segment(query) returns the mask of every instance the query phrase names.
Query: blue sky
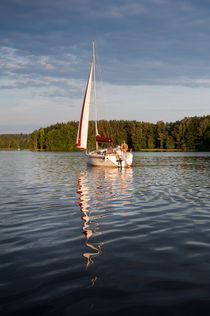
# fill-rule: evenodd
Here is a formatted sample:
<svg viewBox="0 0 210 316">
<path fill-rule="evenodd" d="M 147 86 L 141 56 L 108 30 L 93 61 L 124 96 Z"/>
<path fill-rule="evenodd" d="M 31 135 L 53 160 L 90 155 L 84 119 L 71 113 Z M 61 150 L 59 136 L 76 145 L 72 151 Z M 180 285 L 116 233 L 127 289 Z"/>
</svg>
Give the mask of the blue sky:
<svg viewBox="0 0 210 316">
<path fill-rule="evenodd" d="M 189 116 L 210 114 L 210 1 L 204 0 L 51 0 L 1 0 L 0 9 L 0 133 L 30 132 L 41 126 L 46 126 L 59 122 L 79 119 L 92 53 L 92 39 L 96 42 L 97 73 L 99 80 L 97 87 L 98 117 L 106 119 L 134 119 L 139 121 L 156 122 L 160 120 L 171 122 Z"/>
</svg>

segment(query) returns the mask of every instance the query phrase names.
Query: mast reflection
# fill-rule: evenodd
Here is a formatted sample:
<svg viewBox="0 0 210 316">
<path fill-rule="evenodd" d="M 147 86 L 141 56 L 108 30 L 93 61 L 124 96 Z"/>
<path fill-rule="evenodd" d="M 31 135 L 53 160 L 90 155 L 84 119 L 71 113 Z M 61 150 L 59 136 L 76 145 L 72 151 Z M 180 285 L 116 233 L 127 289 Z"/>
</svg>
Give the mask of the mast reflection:
<svg viewBox="0 0 210 316">
<path fill-rule="evenodd" d="M 130 188 L 132 181 L 132 177 L 133 173 L 132 169 L 121 169 L 123 170 L 115 169 L 93 168 L 88 168 L 87 170 L 77 175 L 77 191 L 79 202 L 80 210 L 82 214 L 81 218 L 83 222 L 82 231 L 85 237 L 85 245 L 89 250 L 82 255 L 86 259 L 86 269 L 92 264 L 94 263 L 94 258 L 102 254 L 102 247 L 104 243 L 99 239 L 102 235 L 102 231 L 100 231 L 100 219 L 106 216 L 109 216 L 113 214 L 113 210 L 120 213 L 119 215 L 127 215 L 122 210 L 122 206 L 131 203 L 129 197 Z M 92 281 L 92 286 L 94 286 L 94 282 L 98 279 L 96 275 Z"/>
</svg>

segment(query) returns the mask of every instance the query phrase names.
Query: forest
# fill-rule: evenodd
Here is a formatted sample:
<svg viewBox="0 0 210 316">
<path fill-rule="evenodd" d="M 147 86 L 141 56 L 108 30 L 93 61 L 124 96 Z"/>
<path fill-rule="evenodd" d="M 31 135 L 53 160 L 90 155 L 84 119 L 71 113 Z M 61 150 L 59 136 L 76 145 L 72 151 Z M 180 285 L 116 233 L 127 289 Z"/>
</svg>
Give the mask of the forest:
<svg viewBox="0 0 210 316">
<path fill-rule="evenodd" d="M 206 116 L 201 116 L 187 117 L 179 121 L 168 123 L 159 120 L 156 124 L 152 123 L 123 120 L 109 120 L 111 121 L 101 120 L 98 123 L 98 128 L 101 135 L 114 138 L 113 146 L 126 142 L 133 151 L 153 151 L 157 150 L 164 151 L 210 151 L 210 115 Z M 58 123 L 45 128 L 41 127 L 30 134 L 4 134 L 0 135 L 0 150 L 14 150 L 18 149 L 23 150 L 58 151 L 80 151 L 75 146 L 76 138 L 77 134 L 78 122 L 71 121 L 67 123 Z M 90 121 L 89 125 L 88 148 L 95 149 L 95 135 L 94 122 Z"/>
</svg>

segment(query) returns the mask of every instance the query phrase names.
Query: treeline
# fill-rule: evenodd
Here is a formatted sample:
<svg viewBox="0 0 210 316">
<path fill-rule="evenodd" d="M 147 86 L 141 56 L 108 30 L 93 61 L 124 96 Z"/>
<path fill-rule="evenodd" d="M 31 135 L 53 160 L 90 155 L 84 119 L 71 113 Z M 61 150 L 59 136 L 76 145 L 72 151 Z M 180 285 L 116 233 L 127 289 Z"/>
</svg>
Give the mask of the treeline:
<svg viewBox="0 0 210 316">
<path fill-rule="evenodd" d="M 126 142 L 134 151 L 149 150 L 156 150 L 154 149 L 165 150 L 192 151 L 210 151 L 210 115 L 199 117 L 187 117 L 182 120 L 171 123 L 166 123 L 159 121 L 155 124 L 142 122 L 122 120 L 114 120 L 108 121 L 102 120 L 98 122 L 98 128 L 101 135 L 105 136 L 112 137 L 114 141 L 113 146 Z M 77 134 L 78 122 L 71 121 L 71 122 L 58 124 L 36 130 L 31 134 L 9 135 L 0 135 L 0 148 L 15 149 L 26 149 L 52 151 L 75 151 L 79 150 L 75 146 L 76 138 Z M 90 121 L 89 127 L 88 148 L 95 149 L 95 129 L 94 122 Z"/>
<path fill-rule="evenodd" d="M 0 149 L 9 149 L 13 150 L 22 149 L 20 150 L 27 149 L 33 149 L 31 134 L 4 134 L 0 135 Z"/>
</svg>

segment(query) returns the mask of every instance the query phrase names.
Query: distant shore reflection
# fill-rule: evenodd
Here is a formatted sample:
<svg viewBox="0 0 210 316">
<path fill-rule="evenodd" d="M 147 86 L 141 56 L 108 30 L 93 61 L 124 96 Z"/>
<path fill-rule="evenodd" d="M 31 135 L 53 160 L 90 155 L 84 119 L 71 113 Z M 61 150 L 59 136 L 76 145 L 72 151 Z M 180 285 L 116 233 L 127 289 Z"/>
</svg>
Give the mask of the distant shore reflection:
<svg viewBox="0 0 210 316">
<path fill-rule="evenodd" d="M 102 232 L 100 229 L 100 219 L 106 216 L 112 215 L 113 206 L 115 209 L 120 206 L 121 215 L 128 215 L 122 212 L 121 205 L 126 205 L 130 203 L 129 196 L 129 190 L 132 179 L 133 173 L 132 169 L 125 170 L 97 168 L 88 168 L 86 171 L 82 172 L 77 175 L 77 194 L 78 194 L 80 210 L 82 214 L 81 218 L 83 222 L 82 231 L 85 237 L 85 245 L 88 249 L 88 251 L 83 253 L 83 257 L 86 258 L 86 270 L 92 264 L 94 263 L 94 258 L 102 254 L 103 241 L 101 240 Z M 93 284 L 97 278 L 95 276 Z"/>
</svg>

